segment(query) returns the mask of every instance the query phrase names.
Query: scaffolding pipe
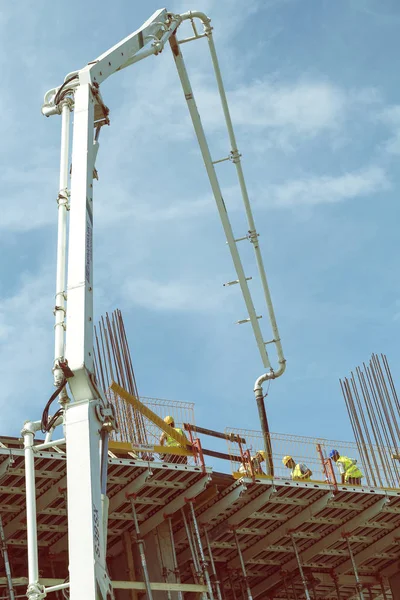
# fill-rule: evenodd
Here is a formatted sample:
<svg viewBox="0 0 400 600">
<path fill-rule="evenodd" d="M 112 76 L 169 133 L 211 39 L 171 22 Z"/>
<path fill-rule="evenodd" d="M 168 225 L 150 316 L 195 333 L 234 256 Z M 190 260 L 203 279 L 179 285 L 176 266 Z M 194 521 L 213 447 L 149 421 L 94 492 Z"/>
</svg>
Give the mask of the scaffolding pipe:
<svg viewBox="0 0 400 600">
<path fill-rule="evenodd" d="M 9 596 L 9 600 L 15 600 L 12 578 L 6 539 L 5 536 L 1 513 L 0 515 L 0 533 L 1 547 L 1 551 L 3 558 L 7 582 L 8 592 Z"/>
<path fill-rule="evenodd" d="M 189 546 L 191 552 L 194 565 L 196 571 L 199 576 L 201 572 L 200 570 L 200 566 L 198 562 L 197 554 L 196 554 L 193 542 L 192 536 L 186 516 L 183 508 L 182 507 L 181 512 L 188 542 Z"/>
<path fill-rule="evenodd" d="M 246 590 L 248 600 L 252 600 L 252 596 L 250 586 L 249 586 L 247 574 L 245 564 L 241 550 L 239 542 L 238 535 L 236 529 L 233 530 L 233 531 L 238 555 L 241 567 L 244 582 Z"/>
<path fill-rule="evenodd" d="M 55 339 L 53 373 L 55 386 L 59 387 L 64 380 L 64 374 L 60 366 L 60 362 L 64 361 L 65 355 L 66 302 L 66 256 L 67 246 L 66 242 L 67 234 L 67 215 L 69 208 L 69 192 L 68 188 L 69 168 L 70 126 L 70 115 L 73 105 L 73 101 L 69 98 L 65 98 L 61 103 L 61 141 L 60 164 L 59 192 L 57 197 L 58 211 L 57 265 L 56 270 L 56 288 L 54 313 L 55 317 Z M 67 389 L 64 387 L 60 395 L 60 400 L 65 403 L 68 399 Z"/>
<path fill-rule="evenodd" d="M 204 529 L 204 533 L 206 541 L 207 548 L 209 556 L 211 567 L 213 573 L 214 579 L 218 600 L 222 600 L 222 596 L 220 586 L 214 560 L 210 543 L 207 529 L 205 527 Z"/>
<path fill-rule="evenodd" d="M 170 534 L 172 552 L 172 556 L 174 568 L 174 572 L 176 580 L 176 582 L 180 584 L 181 582 L 180 574 L 177 561 L 175 545 L 174 538 L 173 534 L 172 519 L 171 517 L 168 517 L 169 530 Z M 178 591 L 177 594 L 178 600 L 183 600 L 183 596 L 181 591 Z"/>
<path fill-rule="evenodd" d="M 337 574 L 334 572 L 332 572 L 331 575 L 335 585 L 335 589 L 337 597 L 337 600 L 342 600 L 340 590 L 338 578 Z"/>
<path fill-rule="evenodd" d="M 364 600 L 364 595 L 362 589 L 362 584 L 360 580 L 358 572 L 357 567 L 351 547 L 351 546 L 348 535 L 343 536 L 345 537 L 348 549 L 349 554 L 353 569 L 355 577 L 357 590 L 358 592 L 359 598 L 360 600 Z"/>
<path fill-rule="evenodd" d="M 140 530 L 137 516 L 136 509 L 133 496 L 130 496 L 131 507 L 134 523 L 136 540 L 140 556 L 142 569 L 146 591 L 147 597 L 148 600 L 153 600 L 153 599 L 150 581 L 148 573 L 147 564 L 144 547 L 144 542 L 140 535 Z"/>
<path fill-rule="evenodd" d="M 387 600 L 387 596 L 384 583 L 383 582 L 382 578 L 379 579 L 379 580 L 381 588 L 382 596 L 383 600 Z"/>
<path fill-rule="evenodd" d="M 199 552 L 200 558 L 200 563 L 201 569 L 204 574 L 210 600 L 214 600 L 214 598 L 211 581 L 209 575 L 207 561 L 206 561 L 202 545 L 200 533 L 198 526 L 194 508 L 192 500 L 189 503 L 195 535 Z"/>
<path fill-rule="evenodd" d="M 237 597 L 234 582 L 234 578 L 231 577 L 228 572 L 229 577 L 230 587 L 232 592 L 233 600 L 238 600 Z"/>
<path fill-rule="evenodd" d="M 192 532 L 187 519 L 184 509 L 182 507 L 181 512 L 186 533 L 187 538 L 190 550 L 192 557 L 194 569 L 196 573 L 199 582 L 204 583 L 200 566 L 198 557 L 193 538 Z M 203 600 L 207 600 L 207 595 L 203 592 L 202 597 Z"/>
<path fill-rule="evenodd" d="M 299 570 L 304 589 L 305 593 L 306 600 L 311 600 L 308 588 L 307 583 L 301 563 L 300 558 L 295 540 L 294 535 L 290 534 L 291 539 L 295 555 Z"/>
</svg>

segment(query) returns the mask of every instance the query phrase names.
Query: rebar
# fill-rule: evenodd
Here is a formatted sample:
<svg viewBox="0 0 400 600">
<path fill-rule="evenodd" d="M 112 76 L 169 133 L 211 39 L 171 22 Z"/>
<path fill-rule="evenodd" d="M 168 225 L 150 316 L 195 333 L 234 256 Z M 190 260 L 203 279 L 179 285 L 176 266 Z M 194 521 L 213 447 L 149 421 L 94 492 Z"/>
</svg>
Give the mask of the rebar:
<svg viewBox="0 0 400 600">
<path fill-rule="evenodd" d="M 379 356 L 373 353 L 369 363 L 356 368 L 355 373 L 351 372 L 350 377 L 340 381 L 341 388 L 359 453 L 360 461 L 368 485 L 397 488 L 400 480 L 400 465 L 397 461 L 400 456 L 400 402 L 394 384 L 387 357 L 383 353 Z"/>
<path fill-rule="evenodd" d="M 139 411 L 124 402 L 109 391 L 110 384 L 114 381 L 124 388 L 129 393 L 138 398 L 139 395 L 121 311 L 116 309 L 110 317 L 107 312 L 105 317 L 102 316 L 98 324 L 94 329 L 95 342 L 94 347 L 94 362 L 97 381 L 115 408 L 119 432 L 113 433 L 113 437 L 125 441 L 129 441 L 144 444 L 148 443 L 145 425 L 143 417 Z"/>
</svg>

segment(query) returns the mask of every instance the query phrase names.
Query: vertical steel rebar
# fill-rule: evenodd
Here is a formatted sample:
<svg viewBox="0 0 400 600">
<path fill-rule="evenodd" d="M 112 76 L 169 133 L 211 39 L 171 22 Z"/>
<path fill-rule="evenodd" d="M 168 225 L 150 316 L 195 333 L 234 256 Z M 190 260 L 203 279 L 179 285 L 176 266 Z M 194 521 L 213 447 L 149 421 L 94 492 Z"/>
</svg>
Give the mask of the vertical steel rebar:
<svg viewBox="0 0 400 600">
<path fill-rule="evenodd" d="M 369 363 L 356 368 L 357 382 L 355 376 L 351 372 L 350 383 L 347 378 L 340 382 L 347 409 L 368 485 L 378 485 L 382 487 L 398 487 L 400 478 L 400 464 L 393 458 L 400 455 L 400 402 L 394 384 L 386 355 L 372 354 Z"/>
</svg>

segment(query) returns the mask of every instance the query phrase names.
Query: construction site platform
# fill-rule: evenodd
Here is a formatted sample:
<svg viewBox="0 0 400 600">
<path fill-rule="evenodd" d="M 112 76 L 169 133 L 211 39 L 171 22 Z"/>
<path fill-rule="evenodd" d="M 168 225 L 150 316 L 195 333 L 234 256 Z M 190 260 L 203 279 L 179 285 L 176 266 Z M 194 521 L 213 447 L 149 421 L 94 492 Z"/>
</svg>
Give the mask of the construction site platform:
<svg viewBox="0 0 400 600">
<path fill-rule="evenodd" d="M 388 579 L 400 570 L 400 490 L 361 486 L 332 485 L 324 482 L 300 482 L 281 477 L 236 478 L 231 474 L 213 473 L 211 468 L 192 464 L 173 464 L 156 460 L 148 461 L 110 454 L 108 468 L 109 521 L 108 532 L 108 565 L 117 599 L 140 598 L 142 577 L 130 562 L 127 547 L 134 542 L 134 526 L 130 502 L 134 498 L 142 536 L 146 540 L 147 560 L 154 563 L 167 563 L 160 555 L 163 545 L 158 538 L 158 551 L 151 551 L 167 520 L 171 521 L 180 581 L 172 569 L 159 569 L 159 578 L 152 577 L 156 598 L 173 597 L 180 589 L 186 599 L 200 597 L 207 589 L 193 569 L 192 554 L 183 522 L 182 511 L 189 516 L 189 502 L 193 504 L 208 563 L 212 555 L 223 599 L 241 598 L 245 584 L 236 545 L 238 539 L 245 564 L 247 579 L 253 598 L 305 598 L 305 590 L 296 559 L 294 544 L 297 549 L 311 598 L 360 598 L 356 578 L 348 548 L 349 543 L 357 566 L 359 582 L 368 598 L 394 599 Z M 66 581 L 68 572 L 67 545 L 66 461 L 64 447 L 56 445 L 36 452 L 36 465 L 39 562 L 41 574 L 47 586 Z M 24 480 L 24 451 L 19 438 L 0 438 L 0 507 L 15 589 L 18 595 L 26 593 L 26 518 Z M 6 580 L 3 568 L 0 584 L 5 591 Z M 209 548 L 203 538 L 208 536 Z"/>
</svg>

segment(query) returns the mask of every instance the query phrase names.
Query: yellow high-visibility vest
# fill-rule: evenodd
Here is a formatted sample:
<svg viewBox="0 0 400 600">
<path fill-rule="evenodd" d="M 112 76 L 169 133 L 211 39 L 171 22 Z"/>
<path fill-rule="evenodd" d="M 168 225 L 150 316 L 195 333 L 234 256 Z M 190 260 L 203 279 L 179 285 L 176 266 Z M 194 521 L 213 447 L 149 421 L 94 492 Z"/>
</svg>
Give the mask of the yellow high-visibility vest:
<svg viewBox="0 0 400 600">
<path fill-rule="evenodd" d="M 345 456 L 340 456 L 338 460 L 337 459 L 337 463 L 343 466 L 345 478 L 345 481 L 348 482 L 349 478 L 362 478 L 363 474 L 355 463 L 355 461 Z"/>
<path fill-rule="evenodd" d="M 292 479 L 295 480 L 310 481 L 310 478 L 304 476 L 301 466 L 306 467 L 305 465 L 297 464 L 296 465 L 292 471 L 291 474 Z"/>
<path fill-rule="evenodd" d="M 171 447 L 180 446 L 179 442 L 178 442 L 171 436 L 167 436 L 166 442 L 166 446 Z M 183 436 L 186 437 L 185 434 L 181 428 L 174 428 L 174 431 Z"/>
</svg>

